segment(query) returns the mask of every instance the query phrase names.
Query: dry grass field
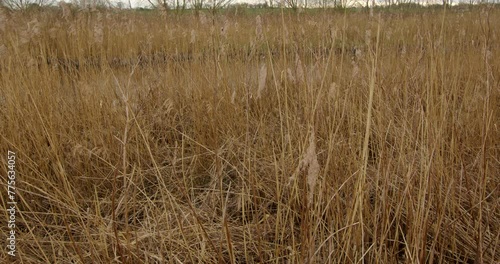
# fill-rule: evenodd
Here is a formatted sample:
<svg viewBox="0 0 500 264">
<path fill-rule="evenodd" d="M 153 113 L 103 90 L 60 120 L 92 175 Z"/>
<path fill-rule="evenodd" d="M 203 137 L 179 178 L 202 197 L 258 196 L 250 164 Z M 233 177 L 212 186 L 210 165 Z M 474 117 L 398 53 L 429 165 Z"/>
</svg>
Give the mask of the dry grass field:
<svg viewBox="0 0 500 264">
<path fill-rule="evenodd" d="M 500 26 L 500 9 L 479 7 L 472 9 L 432 9 L 416 11 L 362 11 L 250 12 L 223 11 L 214 15 L 208 12 L 186 14 L 124 11 L 76 11 L 65 8 L 38 12 L 0 11 L 0 134 L 2 238 L 8 237 L 7 151 L 16 152 L 16 257 L 9 256 L 3 241 L 0 262 L 31 263 L 498 263 L 500 259 Z"/>
</svg>

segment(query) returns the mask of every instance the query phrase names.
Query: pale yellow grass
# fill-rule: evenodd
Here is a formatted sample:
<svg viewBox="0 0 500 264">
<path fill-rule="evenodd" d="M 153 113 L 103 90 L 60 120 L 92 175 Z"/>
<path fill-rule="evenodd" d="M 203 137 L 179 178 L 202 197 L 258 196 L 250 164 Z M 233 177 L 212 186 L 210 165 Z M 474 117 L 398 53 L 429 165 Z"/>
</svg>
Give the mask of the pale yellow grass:
<svg viewBox="0 0 500 264">
<path fill-rule="evenodd" d="M 74 12 L 64 5 L 62 10 L 32 13 L 2 12 L 0 32 L 0 148 L 2 178 L 6 173 L 6 150 L 16 151 L 18 208 L 17 227 L 17 263 L 494 263 L 500 261 L 500 52 L 500 12 L 495 9 L 466 12 L 434 10 L 382 14 L 323 12 L 248 15 L 226 12 L 213 17 L 208 12 L 196 15 L 122 12 Z M 1 262 L 12 261 L 3 246 L 0 254 Z M 1 220 L 2 238 L 7 236 L 8 228 Z M 7 197 L 2 190 L 1 201 L 3 213 Z"/>
</svg>

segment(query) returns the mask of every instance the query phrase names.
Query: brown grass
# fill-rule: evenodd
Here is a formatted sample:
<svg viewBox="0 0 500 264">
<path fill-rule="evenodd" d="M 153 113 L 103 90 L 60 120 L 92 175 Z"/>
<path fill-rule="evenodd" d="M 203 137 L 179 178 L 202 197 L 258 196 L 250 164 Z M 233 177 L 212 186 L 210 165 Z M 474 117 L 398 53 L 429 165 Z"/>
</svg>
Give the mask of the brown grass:
<svg viewBox="0 0 500 264">
<path fill-rule="evenodd" d="M 298 14 L 233 14 L 169 15 L 122 12 L 41 12 L 26 14 L 3 11 L 0 44 L 0 144 L 1 162 L 6 165 L 6 150 L 17 151 L 18 234 L 18 263 L 409 263 L 494 263 L 500 261 L 500 27 L 500 11 L 483 9 L 467 12 L 430 10 L 416 13 L 385 13 L 371 17 L 366 13 L 307 12 Z M 11 260 L 3 246 L 0 256 L 4 261 Z M 8 236 L 6 224 L 1 225 L 2 238 Z M 6 196 L 2 190 L 2 204 L 5 208 Z M 2 165 L 2 178 L 7 167 Z"/>
</svg>

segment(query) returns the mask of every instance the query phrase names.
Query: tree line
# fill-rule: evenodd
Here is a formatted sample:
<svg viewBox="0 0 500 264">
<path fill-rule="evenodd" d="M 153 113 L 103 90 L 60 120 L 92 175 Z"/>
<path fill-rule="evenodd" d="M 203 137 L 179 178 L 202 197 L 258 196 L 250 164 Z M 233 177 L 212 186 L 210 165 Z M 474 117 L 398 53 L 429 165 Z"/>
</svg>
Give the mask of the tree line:
<svg viewBox="0 0 500 264">
<path fill-rule="evenodd" d="M 499 4 L 500 0 L 261 0 L 256 3 L 233 3 L 233 0 L 142 0 L 145 6 L 134 8 L 139 9 L 178 10 L 196 9 L 194 10 L 207 9 L 238 8 L 260 9 L 275 8 L 281 8 L 281 7 L 294 9 L 309 8 L 347 8 L 352 7 L 357 8 L 381 6 L 386 7 L 396 6 L 409 8 L 414 7 L 420 7 L 432 5 L 445 5 L 468 4 L 472 5 L 490 3 Z M 74 7 L 82 9 L 89 8 L 122 9 L 134 9 L 131 0 L 121 0 L 117 1 L 105 0 L 71 0 L 68 4 Z M 57 0 L 0 0 L 0 7 L 16 10 L 36 9 L 40 8 L 57 6 Z"/>
</svg>

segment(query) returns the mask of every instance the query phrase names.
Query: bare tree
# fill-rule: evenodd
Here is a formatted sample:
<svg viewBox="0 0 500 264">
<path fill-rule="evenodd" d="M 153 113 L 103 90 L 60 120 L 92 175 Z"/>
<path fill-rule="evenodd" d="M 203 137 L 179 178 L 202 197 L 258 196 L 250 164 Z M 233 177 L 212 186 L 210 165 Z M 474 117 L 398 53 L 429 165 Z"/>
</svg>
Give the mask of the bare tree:
<svg viewBox="0 0 500 264">
<path fill-rule="evenodd" d="M 152 8 L 157 9 L 157 8 L 164 9 L 168 9 L 168 1 L 166 0 L 147 0 L 151 6 Z"/>
<path fill-rule="evenodd" d="M 147 0 L 151 6 L 152 8 L 157 9 L 166 10 L 171 8 L 176 10 L 185 9 L 187 8 L 187 0 Z"/>
<path fill-rule="evenodd" d="M 210 4 L 212 10 L 214 10 L 226 7 L 228 5 L 233 1 L 231 0 L 209 0 Z"/>
<path fill-rule="evenodd" d="M 286 6 L 293 9 L 293 10 L 297 10 L 299 6 L 299 1 L 297 0 L 284 0 Z"/>
<path fill-rule="evenodd" d="M 205 4 L 205 1 L 203 0 L 191 0 L 192 7 L 196 10 L 199 10 L 203 8 Z"/>
<path fill-rule="evenodd" d="M 90 8 L 88 9 L 102 8 L 106 8 L 115 6 L 109 1 L 111 0 L 72 0 L 73 5 L 83 9 Z"/>
<path fill-rule="evenodd" d="M 0 2 L 0 6 L 3 6 L 7 7 L 11 9 L 26 9 L 31 6 L 39 6 L 41 7 L 50 5 L 54 3 L 54 0 L 1 0 Z"/>
<path fill-rule="evenodd" d="M 317 3 L 320 7 L 324 8 L 335 7 L 341 7 L 341 0 L 318 0 Z"/>
</svg>

